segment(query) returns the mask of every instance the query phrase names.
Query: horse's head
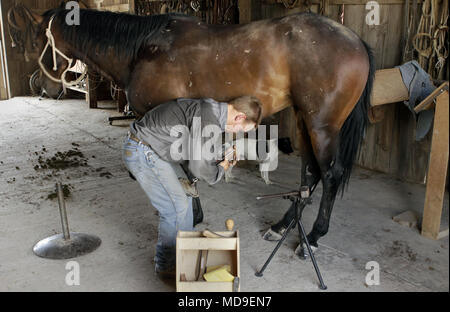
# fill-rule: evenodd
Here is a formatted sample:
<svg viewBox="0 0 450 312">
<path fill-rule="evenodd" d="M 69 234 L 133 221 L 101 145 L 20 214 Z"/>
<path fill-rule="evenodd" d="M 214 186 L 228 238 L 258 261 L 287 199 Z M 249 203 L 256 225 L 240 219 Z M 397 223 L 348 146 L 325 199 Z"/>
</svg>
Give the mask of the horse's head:
<svg viewBox="0 0 450 312">
<path fill-rule="evenodd" d="M 10 9 L 8 13 L 8 18 L 12 43 L 13 47 L 17 47 L 24 54 L 27 61 L 31 58 L 37 60 L 45 76 L 50 80 L 49 84 L 56 83 L 61 83 L 61 78 L 64 74 L 74 63 L 68 44 L 62 38 L 60 33 L 61 13 L 57 17 L 56 13 L 61 11 L 64 7 L 63 3 L 59 9 L 50 10 L 42 15 L 37 14 L 22 4 L 19 4 Z"/>
<path fill-rule="evenodd" d="M 43 50 L 46 41 L 45 30 L 43 32 L 45 17 L 34 12 L 22 4 L 17 4 L 8 11 L 7 16 L 10 36 L 12 47 L 18 50 L 18 52 L 23 54 L 27 62 L 32 60 L 37 61 Z M 33 78 L 33 83 L 51 97 L 54 98 L 58 97 L 62 89 L 61 83 L 56 82 L 41 73 L 37 76 Z M 58 73 L 55 73 L 55 77 L 58 77 Z M 50 64 L 47 60 L 43 62 Z M 49 59 L 47 55 L 45 59 Z"/>
<path fill-rule="evenodd" d="M 29 61 L 31 56 L 37 58 L 38 49 L 37 40 L 37 35 L 39 26 L 43 20 L 43 17 L 33 12 L 22 4 L 17 4 L 9 10 L 7 15 L 10 35 L 12 46 L 13 48 L 17 48 L 19 52 L 24 54 L 26 60 Z"/>
<path fill-rule="evenodd" d="M 71 52 L 70 47 L 62 38 L 59 28 L 61 15 L 56 15 L 56 11 L 51 10 L 44 14 L 43 19 L 39 27 L 37 34 L 37 46 L 39 51 L 38 62 L 43 73 L 51 80 L 58 83 L 62 82 L 61 77 L 65 74 L 69 67 L 73 66 L 74 64 L 73 56 Z"/>
</svg>

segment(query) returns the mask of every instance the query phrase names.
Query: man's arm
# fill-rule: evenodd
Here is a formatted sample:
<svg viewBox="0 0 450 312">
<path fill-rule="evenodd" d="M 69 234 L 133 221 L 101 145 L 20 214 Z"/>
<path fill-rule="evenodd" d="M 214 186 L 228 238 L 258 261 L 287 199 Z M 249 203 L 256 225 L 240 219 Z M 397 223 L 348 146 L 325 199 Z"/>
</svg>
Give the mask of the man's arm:
<svg viewBox="0 0 450 312">
<path fill-rule="evenodd" d="M 202 160 L 189 160 L 189 169 L 192 173 L 196 177 L 205 181 L 209 184 L 212 185 L 217 183 L 221 180 L 224 175 L 225 171 L 230 167 L 223 163 L 228 163 L 228 161 L 224 161 L 219 164 L 214 160 L 210 161 Z"/>
<path fill-rule="evenodd" d="M 232 166 L 235 166 L 237 162 L 236 160 L 236 147 L 232 145 L 225 153 L 225 159 L 219 163 L 215 160 L 203 160 L 189 161 L 189 170 L 198 178 L 202 179 L 211 185 L 218 183 L 222 178 L 227 170 Z"/>
</svg>

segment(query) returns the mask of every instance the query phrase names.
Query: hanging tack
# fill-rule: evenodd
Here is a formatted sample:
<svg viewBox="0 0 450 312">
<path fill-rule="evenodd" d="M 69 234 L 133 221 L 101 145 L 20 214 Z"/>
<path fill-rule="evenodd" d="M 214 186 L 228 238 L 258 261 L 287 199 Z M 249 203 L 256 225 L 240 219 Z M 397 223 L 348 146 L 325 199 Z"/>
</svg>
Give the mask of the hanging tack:
<svg viewBox="0 0 450 312">
<path fill-rule="evenodd" d="M 232 231 L 234 227 L 234 220 L 232 219 L 227 219 L 225 222 L 226 227 L 228 231 Z"/>
</svg>

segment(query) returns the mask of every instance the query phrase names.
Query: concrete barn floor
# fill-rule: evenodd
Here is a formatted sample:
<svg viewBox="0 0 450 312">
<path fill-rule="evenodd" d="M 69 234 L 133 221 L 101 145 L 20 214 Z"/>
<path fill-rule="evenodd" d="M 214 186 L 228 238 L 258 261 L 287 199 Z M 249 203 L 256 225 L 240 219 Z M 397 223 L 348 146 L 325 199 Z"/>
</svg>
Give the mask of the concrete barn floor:
<svg viewBox="0 0 450 312">
<path fill-rule="evenodd" d="M 157 232 L 158 216 L 136 183 L 129 178 L 121 160 L 121 145 L 128 127 L 127 122 L 111 127 L 106 121 L 108 116 L 116 114 L 110 103 L 101 103 L 105 109 L 88 109 L 84 101 L 70 100 L 58 101 L 29 98 L 16 98 L 0 104 L 0 291 L 174 291 L 173 287 L 158 280 L 153 271 L 153 258 Z M 449 238 L 434 241 L 423 238 L 416 229 L 407 228 L 392 221 L 392 217 L 406 210 L 422 211 L 425 190 L 423 186 L 400 182 L 386 175 L 357 168 L 352 178 L 349 190 L 342 199 L 337 199 L 333 213 L 329 233 L 321 241 L 316 256 L 329 291 L 449 291 Z M 311 262 L 298 259 L 293 253 L 297 240 L 296 235 L 291 235 L 261 278 L 254 277 L 254 273 L 264 262 L 276 243 L 261 240 L 262 234 L 272 222 L 279 220 L 290 204 L 282 199 L 255 201 L 255 195 L 281 192 L 294 189 L 298 187 L 299 158 L 294 156 L 281 156 L 278 170 L 270 174 L 274 185 L 265 185 L 258 172 L 247 168 L 234 169 L 235 179 L 233 183 L 222 183 L 211 187 L 201 183 L 200 188 L 206 221 L 198 227 L 224 230 L 224 221 L 230 217 L 234 219 L 241 236 L 241 271 L 242 291 L 318 291 L 316 278 Z M 94 252 L 76 259 L 80 265 L 81 286 L 66 286 L 66 261 L 40 259 L 32 253 L 32 246 L 41 239 L 61 231 L 57 202 L 46 198 L 53 192 L 57 178 L 71 185 L 71 197 L 66 200 L 71 230 L 99 235 L 103 244 Z M 74 149 L 78 148 L 87 160 L 87 165 L 53 172 L 49 170 L 35 170 L 39 156 L 50 157 L 56 153 Z M 370 261 L 377 261 L 380 266 L 380 286 L 365 286 L 366 264 Z M 309 231 L 317 213 L 320 189 L 314 194 L 313 205 L 305 209 L 303 221 Z M 448 228 L 448 202 L 447 198 L 442 226 Z"/>
</svg>

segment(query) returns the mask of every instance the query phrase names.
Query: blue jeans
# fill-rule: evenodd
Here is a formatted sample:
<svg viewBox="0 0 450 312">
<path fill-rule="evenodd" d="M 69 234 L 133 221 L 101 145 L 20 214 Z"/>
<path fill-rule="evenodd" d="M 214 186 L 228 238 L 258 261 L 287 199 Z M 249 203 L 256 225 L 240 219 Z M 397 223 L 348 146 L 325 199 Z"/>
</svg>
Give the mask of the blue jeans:
<svg viewBox="0 0 450 312">
<path fill-rule="evenodd" d="M 158 210 L 160 218 L 158 240 L 156 248 L 155 263 L 155 267 L 156 271 L 170 271 L 174 269 L 175 265 L 175 261 L 176 235 L 179 230 L 186 231 L 193 231 L 193 223 L 192 198 L 187 196 L 178 179 L 181 175 L 178 169 L 182 169 L 179 164 L 168 162 L 162 159 L 149 147 L 128 138 L 124 141 L 123 150 L 123 159 L 127 169 L 131 172 L 146 194 L 154 207 Z"/>
</svg>

